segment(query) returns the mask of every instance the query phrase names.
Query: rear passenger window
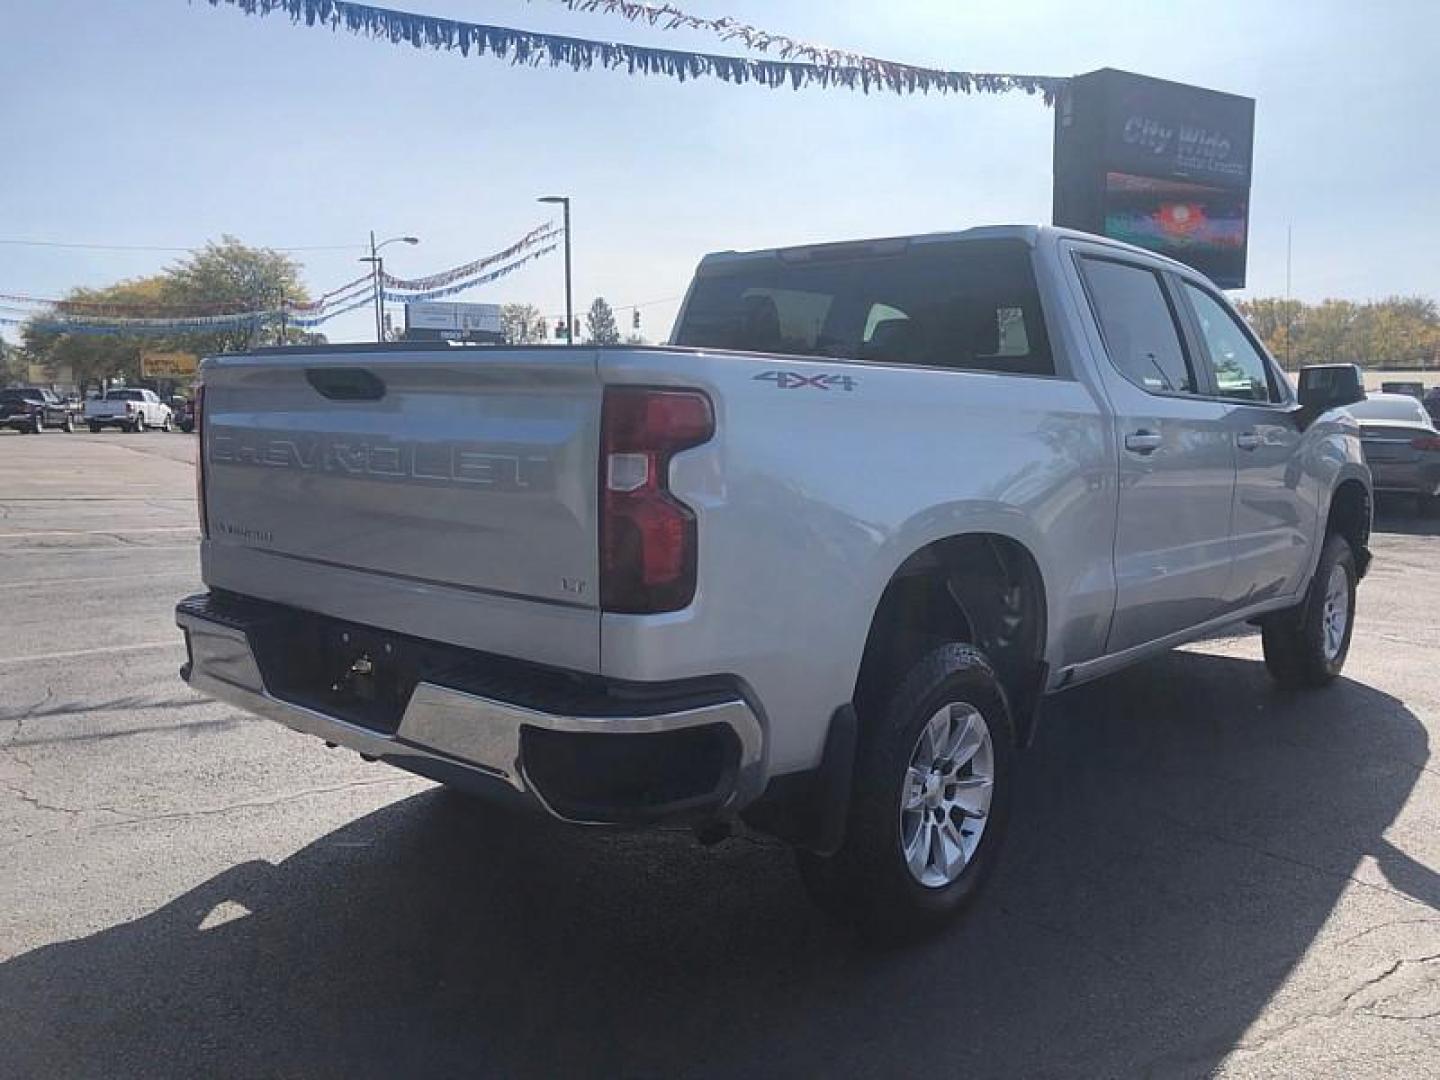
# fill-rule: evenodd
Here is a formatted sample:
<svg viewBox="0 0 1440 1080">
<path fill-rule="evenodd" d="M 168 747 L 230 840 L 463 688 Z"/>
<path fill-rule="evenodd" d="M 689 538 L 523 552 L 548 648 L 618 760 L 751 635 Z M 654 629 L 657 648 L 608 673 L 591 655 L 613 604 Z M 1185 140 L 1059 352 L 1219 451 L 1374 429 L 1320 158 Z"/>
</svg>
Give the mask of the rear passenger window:
<svg viewBox="0 0 1440 1080">
<path fill-rule="evenodd" d="M 897 252 L 851 254 L 827 249 L 741 258 L 700 272 L 675 335 L 675 344 L 705 348 L 856 359 L 861 361 L 1031 375 L 1052 375 L 1054 368 L 1028 246 L 1014 241 L 966 240 L 912 244 Z"/>
<path fill-rule="evenodd" d="M 1084 280 L 1112 363 L 1129 381 L 1150 392 L 1196 393 L 1197 387 L 1172 310 L 1156 273 L 1146 268 L 1104 259 L 1082 258 Z"/>
</svg>

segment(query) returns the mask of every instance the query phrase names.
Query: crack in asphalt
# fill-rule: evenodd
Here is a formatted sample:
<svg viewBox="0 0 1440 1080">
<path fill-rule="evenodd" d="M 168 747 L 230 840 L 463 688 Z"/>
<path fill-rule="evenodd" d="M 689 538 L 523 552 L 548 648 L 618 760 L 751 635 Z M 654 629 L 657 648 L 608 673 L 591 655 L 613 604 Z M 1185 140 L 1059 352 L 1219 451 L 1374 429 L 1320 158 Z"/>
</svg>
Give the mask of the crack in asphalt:
<svg viewBox="0 0 1440 1080">
<path fill-rule="evenodd" d="M 1365 979 L 1327 1008 L 1296 1014 L 1269 1031 L 1259 1035 L 1252 1040 L 1243 1040 L 1233 1046 L 1234 1055 L 1260 1053 L 1318 1022 L 1330 1022 L 1348 1013 L 1390 1019 L 1417 1020 L 1426 1016 L 1401 1016 L 1379 1012 L 1374 1004 L 1354 1006 L 1355 999 L 1367 991 L 1383 984 L 1406 967 L 1428 964 L 1440 959 L 1440 952 L 1419 957 L 1397 959 L 1379 972 Z M 1431 985 L 1432 979 L 1424 985 Z"/>
<path fill-rule="evenodd" d="M 1308 870 L 1326 877 L 1346 881 L 1397 898 L 1409 904 L 1432 909 L 1428 903 L 1391 887 L 1363 880 L 1353 875 L 1322 866 L 1294 856 L 1272 850 L 1256 843 L 1252 843 L 1216 832 L 1177 816 L 1161 808 L 1155 808 L 1155 815 L 1173 824 L 1218 843 L 1246 850 L 1270 859 Z"/>
<path fill-rule="evenodd" d="M 1333 943 L 1336 948 L 1347 946 L 1371 934 L 1387 929 L 1402 926 L 1435 924 L 1440 926 L 1440 917 L 1433 918 L 1406 918 L 1386 920 Z"/>
<path fill-rule="evenodd" d="M 107 813 L 120 817 L 119 821 L 97 823 L 76 832 L 91 832 L 171 821 L 179 821 L 223 815 L 247 809 L 263 809 L 353 789 L 391 784 L 417 782 L 415 777 L 399 776 L 355 781 L 292 792 L 270 799 L 244 801 L 200 809 L 153 814 L 143 814 L 111 806 L 71 807 L 48 803 L 30 794 L 19 786 L 0 779 L 0 786 L 12 792 L 24 802 L 41 810 L 64 814 L 74 819 L 90 813 Z M 55 835 L 66 829 L 50 829 L 20 837 L 0 846 L 0 852 Z"/>
<path fill-rule="evenodd" d="M 45 719 L 56 717 L 97 713 L 188 708 L 213 705 L 213 700 L 196 697 L 177 697 L 162 699 L 120 698 L 94 705 L 69 702 L 52 709 L 44 709 L 44 701 L 17 714 L 0 714 L 0 723 L 18 720 Z M 11 743 L 26 744 L 16 737 L 12 737 Z"/>
</svg>

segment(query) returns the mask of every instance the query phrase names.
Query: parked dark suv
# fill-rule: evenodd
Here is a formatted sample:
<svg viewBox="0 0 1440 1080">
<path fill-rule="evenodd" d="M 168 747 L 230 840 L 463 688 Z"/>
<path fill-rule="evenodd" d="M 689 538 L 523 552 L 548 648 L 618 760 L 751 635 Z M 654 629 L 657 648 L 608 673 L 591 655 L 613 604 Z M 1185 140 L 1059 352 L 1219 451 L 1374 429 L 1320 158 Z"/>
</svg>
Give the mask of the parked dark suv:
<svg viewBox="0 0 1440 1080">
<path fill-rule="evenodd" d="M 47 389 L 39 388 L 13 388 L 0 391 L 0 427 L 9 427 L 25 433 L 41 433 L 48 427 L 58 427 L 67 432 L 74 432 L 78 407 Z"/>
</svg>

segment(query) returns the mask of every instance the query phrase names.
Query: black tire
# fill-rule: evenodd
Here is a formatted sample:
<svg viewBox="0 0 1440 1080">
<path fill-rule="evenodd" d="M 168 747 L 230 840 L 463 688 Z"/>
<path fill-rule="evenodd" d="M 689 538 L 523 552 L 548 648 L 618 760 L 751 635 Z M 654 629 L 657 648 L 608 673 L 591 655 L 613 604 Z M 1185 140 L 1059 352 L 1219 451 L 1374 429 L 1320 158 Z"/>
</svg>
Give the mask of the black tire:
<svg viewBox="0 0 1440 1080">
<path fill-rule="evenodd" d="M 169 433 L 173 431 L 173 422 L 171 414 L 167 414 L 162 425 L 162 429 L 165 433 Z"/>
<path fill-rule="evenodd" d="M 46 426 L 43 417 L 37 413 L 32 418 L 32 423 L 31 432 L 34 434 L 42 434 L 45 430 Z"/>
<path fill-rule="evenodd" d="M 92 434 L 99 434 L 103 427 L 97 423 L 90 423 L 88 426 Z"/>
<path fill-rule="evenodd" d="M 62 431 L 68 434 L 74 433 L 76 429 L 75 421 L 73 415 L 67 415 L 62 425 Z"/>
<path fill-rule="evenodd" d="M 914 940 L 939 930 L 974 898 L 994 866 L 1008 821 L 1015 752 L 1013 725 L 1005 692 L 989 660 L 978 650 L 966 644 L 949 643 L 925 655 L 899 679 L 883 714 L 863 719 L 845 840 L 840 851 L 830 858 L 797 851 L 800 874 L 812 898 L 820 907 L 855 924 L 866 937 L 886 943 Z M 923 730 L 945 705 L 964 703 L 979 713 L 989 734 L 993 784 L 978 843 L 960 872 L 948 883 L 924 885 L 908 866 L 903 847 L 902 789 Z M 931 810 L 910 811 L 912 824 L 917 813 L 923 822 Z M 979 818 L 962 818 L 971 827 Z"/>
<path fill-rule="evenodd" d="M 143 414 L 137 414 L 130 428 L 131 432 L 136 434 L 143 433 L 146 429 L 145 421 Z"/>
<path fill-rule="evenodd" d="M 1262 638 L 1266 667 L 1273 678 L 1282 686 L 1294 689 L 1324 687 L 1339 675 L 1348 654 L 1354 623 L 1357 576 L 1353 549 L 1345 538 L 1332 532 L 1327 538 L 1303 605 L 1267 618 L 1262 625 Z M 1333 637 L 1327 642 L 1327 627 L 1333 607 L 1327 601 L 1332 575 L 1343 573 L 1346 604 L 1343 631 L 1340 635 L 1337 649 Z"/>
</svg>

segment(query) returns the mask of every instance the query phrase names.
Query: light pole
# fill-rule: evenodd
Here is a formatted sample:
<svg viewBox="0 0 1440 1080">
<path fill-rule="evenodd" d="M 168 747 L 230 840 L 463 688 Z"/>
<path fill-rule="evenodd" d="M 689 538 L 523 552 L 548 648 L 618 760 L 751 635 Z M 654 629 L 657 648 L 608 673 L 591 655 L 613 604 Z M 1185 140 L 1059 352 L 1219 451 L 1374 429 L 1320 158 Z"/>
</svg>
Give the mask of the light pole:
<svg viewBox="0 0 1440 1080">
<path fill-rule="evenodd" d="M 574 325 L 571 267 L 571 231 L 570 198 L 566 196 L 549 195 L 537 199 L 542 203 L 563 205 L 563 223 L 565 247 L 566 340 L 569 345 L 574 343 Z"/>
<path fill-rule="evenodd" d="M 362 257 L 359 261 L 371 264 L 374 287 L 376 340 L 377 344 L 383 341 L 383 258 L 377 253 L 389 244 L 400 242 L 413 246 L 420 242 L 419 238 L 412 236 L 398 236 L 376 243 L 374 230 L 370 230 L 370 256 Z"/>
</svg>

